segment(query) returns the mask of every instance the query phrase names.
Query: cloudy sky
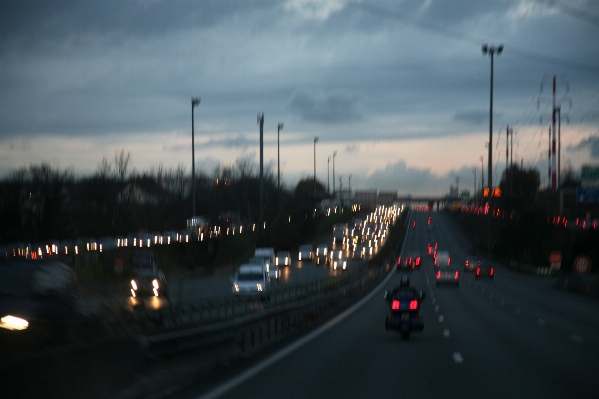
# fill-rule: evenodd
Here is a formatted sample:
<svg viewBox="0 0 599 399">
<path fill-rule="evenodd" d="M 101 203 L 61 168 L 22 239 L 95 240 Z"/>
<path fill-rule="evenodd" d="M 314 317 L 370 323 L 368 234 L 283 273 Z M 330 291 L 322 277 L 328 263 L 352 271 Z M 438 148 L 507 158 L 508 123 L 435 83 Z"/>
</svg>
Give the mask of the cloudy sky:
<svg viewBox="0 0 599 399">
<path fill-rule="evenodd" d="M 113 160 L 116 151 L 130 152 L 132 166 L 140 172 L 161 165 L 170 169 L 182 164 L 191 172 L 191 97 L 202 97 L 195 111 L 196 168 L 211 174 L 218 165 L 232 165 L 239 159 L 259 160 L 259 131 L 256 115 L 264 112 L 264 164 L 277 174 L 277 124 L 285 123 L 280 135 L 281 176 L 286 185 L 294 186 L 299 179 L 313 175 L 315 135 L 317 179 L 332 186 L 334 152 L 335 184 L 354 189 L 397 190 L 401 193 L 442 194 L 459 178 L 459 188 L 473 189 L 475 168 L 479 188 L 482 164 L 487 172 L 489 127 L 490 57 L 481 52 L 482 43 L 505 46 L 502 53 L 494 58 L 493 179 L 498 182 L 505 167 L 506 127 L 513 127 L 513 158 L 526 167 L 539 167 L 546 186 L 553 75 L 557 81 L 556 102 L 562 113 L 562 166 L 579 170 L 582 164 L 599 163 L 599 3 L 595 0 L 355 0 L 291 0 L 287 1 L 197 0 L 1 0 L 0 9 L 0 178 L 19 167 L 45 162 L 62 169 L 72 167 L 78 175 L 93 174 L 103 157 Z"/>
</svg>

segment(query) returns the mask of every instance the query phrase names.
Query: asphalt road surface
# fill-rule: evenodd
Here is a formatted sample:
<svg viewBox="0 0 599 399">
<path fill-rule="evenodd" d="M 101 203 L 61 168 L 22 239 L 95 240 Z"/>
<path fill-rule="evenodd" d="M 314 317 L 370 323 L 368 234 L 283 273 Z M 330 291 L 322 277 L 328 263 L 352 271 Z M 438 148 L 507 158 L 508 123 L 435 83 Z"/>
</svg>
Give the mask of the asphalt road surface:
<svg viewBox="0 0 599 399">
<path fill-rule="evenodd" d="M 197 382 L 164 396 L 176 398 L 332 398 L 385 398 L 389 397 L 428 398 L 599 398 L 599 303 L 595 300 L 552 289 L 551 279 L 519 274 L 496 264 L 496 279 L 475 280 L 472 274 L 463 274 L 460 286 L 435 286 L 432 258 L 426 258 L 427 242 L 439 242 L 439 249 L 449 251 L 451 257 L 461 268 L 470 248 L 469 241 L 459 233 L 446 214 L 424 213 L 411 213 L 418 226 L 409 229 L 403 253 L 415 250 L 421 251 L 423 258 L 422 270 L 411 273 L 413 284 L 427 293 L 422 312 L 426 325 L 422 333 L 413 333 L 408 340 L 402 340 L 399 334 L 385 330 L 384 321 L 389 307 L 383 298 L 383 291 L 399 283 L 401 273 L 395 273 L 351 312 L 333 320 L 291 345 L 225 375 L 198 376 Z M 434 230 L 426 231 L 426 217 L 433 216 Z"/>
</svg>

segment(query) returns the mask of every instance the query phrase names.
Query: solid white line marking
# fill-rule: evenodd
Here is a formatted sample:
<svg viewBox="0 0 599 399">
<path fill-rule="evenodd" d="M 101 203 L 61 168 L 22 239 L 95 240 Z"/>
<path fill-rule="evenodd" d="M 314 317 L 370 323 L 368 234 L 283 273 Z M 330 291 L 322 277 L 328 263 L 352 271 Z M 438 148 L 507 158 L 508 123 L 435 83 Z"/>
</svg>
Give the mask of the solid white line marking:
<svg viewBox="0 0 599 399">
<path fill-rule="evenodd" d="M 450 331 L 449 329 L 445 329 L 443 333 L 443 335 L 446 339 L 447 338 L 450 336 Z"/>
<path fill-rule="evenodd" d="M 546 322 L 544 319 L 540 318 L 537 320 L 537 324 L 541 326 L 543 326 L 547 323 Z"/>
<path fill-rule="evenodd" d="M 570 339 L 571 340 L 577 343 L 581 343 L 583 341 L 583 337 L 576 334 L 571 334 Z"/>
<path fill-rule="evenodd" d="M 392 277 L 396 275 L 394 266 L 385 279 L 367 295 L 355 304 L 317 329 L 289 345 L 261 362 L 235 377 L 203 395 L 198 397 L 201 399 L 212 399 L 220 396 L 251 378 L 268 367 L 274 364 L 330 329 L 356 311 L 372 298 L 374 295 L 378 295 L 380 290 Z M 402 248 L 402 253 L 408 235 L 406 234 Z"/>
<path fill-rule="evenodd" d="M 461 354 L 462 353 L 456 352 L 453 353 L 453 358 L 455 363 L 459 364 L 463 363 L 463 358 Z"/>
<path fill-rule="evenodd" d="M 440 315 L 438 319 L 439 322 L 442 323 L 444 319 L 444 316 L 442 315 Z"/>
</svg>

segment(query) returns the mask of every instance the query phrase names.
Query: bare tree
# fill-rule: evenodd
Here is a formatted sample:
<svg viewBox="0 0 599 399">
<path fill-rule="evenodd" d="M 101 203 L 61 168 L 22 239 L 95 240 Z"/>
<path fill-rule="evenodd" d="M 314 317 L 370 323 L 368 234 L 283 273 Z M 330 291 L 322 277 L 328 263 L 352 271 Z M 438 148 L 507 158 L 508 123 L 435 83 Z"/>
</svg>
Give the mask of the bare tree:
<svg viewBox="0 0 599 399">
<path fill-rule="evenodd" d="M 127 175 L 131 154 L 129 153 L 125 154 L 124 149 L 121 149 L 120 153 L 115 151 L 115 172 L 120 181 L 124 182 Z"/>
<path fill-rule="evenodd" d="M 102 179 L 105 180 L 110 176 L 112 169 L 112 167 L 105 156 L 104 156 L 101 162 L 97 165 L 96 175 Z"/>
</svg>

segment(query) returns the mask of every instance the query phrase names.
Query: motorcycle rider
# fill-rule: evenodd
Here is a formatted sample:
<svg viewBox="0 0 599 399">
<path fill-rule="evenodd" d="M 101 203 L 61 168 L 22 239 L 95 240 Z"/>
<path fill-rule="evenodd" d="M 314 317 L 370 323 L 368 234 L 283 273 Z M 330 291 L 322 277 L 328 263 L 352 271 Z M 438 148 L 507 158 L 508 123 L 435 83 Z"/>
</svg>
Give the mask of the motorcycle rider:
<svg viewBox="0 0 599 399">
<path fill-rule="evenodd" d="M 401 279 L 399 285 L 393 288 L 392 292 L 385 292 L 385 297 L 389 302 L 401 291 L 405 291 L 411 293 L 414 299 L 424 299 L 420 297 L 422 293 L 417 290 L 412 286 L 410 284 L 410 280 L 409 276 L 405 275 Z"/>
<path fill-rule="evenodd" d="M 406 275 L 402 277 L 399 286 L 394 287 L 394 288 L 391 292 L 385 291 L 385 298 L 389 304 L 395 299 L 402 297 L 402 300 L 411 299 L 409 300 L 416 299 L 420 301 L 424 300 L 425 294 L 421 291 L 415 290 L 417 289 L 410 285 L 410 277 Z M 422 330 L 423 326 L 422 319 L 419 309 L 415 320 L 418 329 Z M 392 316 L 392 310 L 388 315 L 385 321 L 385 327 L 386 329 L 390 328 L 390 319 Z"/>
</svg>

